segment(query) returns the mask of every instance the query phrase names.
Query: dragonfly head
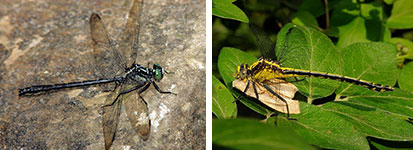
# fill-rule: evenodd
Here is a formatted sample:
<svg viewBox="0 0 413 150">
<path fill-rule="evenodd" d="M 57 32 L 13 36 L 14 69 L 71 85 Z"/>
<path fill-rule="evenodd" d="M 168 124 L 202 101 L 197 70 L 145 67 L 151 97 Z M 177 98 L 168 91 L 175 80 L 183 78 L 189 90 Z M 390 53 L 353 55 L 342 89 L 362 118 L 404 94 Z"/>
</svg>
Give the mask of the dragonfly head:
<svg viewBox="0 0 413 150">
<path fill-rule="evenodd" d="M 240 79 L 245 79 L 247 78 L 249 73 L 247 72 L 249 72 L 248 68 L 248 64 L 242 64 L 238 66 L 237 65 L 237 70 L 233 75 L 235 78 Z"/>
<path fill-rule="evenodd" d="M 162 79 L 165 72 L 165 70 L 158 64 L 154 64 L 153 67 L 155 75 L 155 79 L 156 81 L 160 81 Z"/>
</svg>

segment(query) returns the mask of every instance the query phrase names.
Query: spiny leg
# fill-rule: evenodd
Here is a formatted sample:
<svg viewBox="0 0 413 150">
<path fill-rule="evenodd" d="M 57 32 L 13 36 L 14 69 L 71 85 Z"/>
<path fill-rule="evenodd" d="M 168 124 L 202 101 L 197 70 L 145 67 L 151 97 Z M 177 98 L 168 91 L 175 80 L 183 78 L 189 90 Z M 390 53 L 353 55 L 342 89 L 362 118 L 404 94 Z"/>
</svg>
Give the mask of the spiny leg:
<svg viewBox="0 0 413 150">
<path fill-rule="evenodd" d="M 117 89 L 120 84 L 119 82 L 121 81 L 115 81 L 115 86 L 113 90 L 113 92 Z"/>
<path fill-rule="evenodd" d="M 247 93 L 246 92 L 248 89 L 250 84 L 250 80 L 247 80 L 247 84 L 244 90 L 243 89 L 243 93 Z M 241 97 L 241 95 L 237 97 L 236 98 L 232 103 L 239 101 L 239 100 Z"/>
<path fill-rule="evenodd" d="M 142 99 L 145 104 L 146 105 L 147 105 L 146 101 L 144 99 L 141 95 L 141 93 L 142 93 L 148 89 L 150 85 L 150 83 L 148 84 L 146 84 L 143 88 L 139 89 L 138 94 L 141 99 Z"/>
<path fill-rule="evenodd" d="M 307 78 L 299 79 L 296 77 L 294 77 L 295 81 L 292 81 L 289 83 L 298 82 L 305 80 Z"/>
<path fill-rule="evenodd" d="M 167 91 L 162 91 L 155 82 L 156 81 L 152 81 L 152 83 L 157 91 L 160 93 L 165 94 L 171 94 L 176 95 L 178 94 Z"/>
<path fill-rule="evenodd" d="M 253 86 L 254 92 L 256 96 L 256 99 L 259 99 L 258 93 L 256 88 L 256 84 L 253 80 Z"/>
<path fill-rule="evenodd" d="M 248 89 L 250 84 L 250 80 L 248 80 L 247 84 L 244 90 L 243 89 L 243 93 L 247 93 L 246 92 Z"/>
<path fill-rule="evenodd" d="M 139 85 L 138 85 L 132 88 L 125 91 L 123 91 L 117 95 L 117 96 L 113 102 L 111 104 L 105 105 L 102 107 L 111 106 L 116 102 L 119 100 L 118 99 L 120 96 L 128 93 L 138 89 L 142 87 L 144 85 L 141 84 Z"/>
<path fill-rule="evenodd" d="M 165 70 L 164 70 L 166 74 L 174 74 L 174 72 L 169 72 Z"/>
<path fill-rule="evenodd" d="M 262 83 L 263 86 L 272 94 L 276 96 L 281 100 L 284 102 L 285 102 L 287 110 L 287 119 L 290 120 L 295 120 L 297 119 L 290 118 L 289 115 L 289 109 L 287 101 L 282 97 L 278 94 L 273 91 L 269 86 L 268 88 L 268 85 Z"/>
</svg>

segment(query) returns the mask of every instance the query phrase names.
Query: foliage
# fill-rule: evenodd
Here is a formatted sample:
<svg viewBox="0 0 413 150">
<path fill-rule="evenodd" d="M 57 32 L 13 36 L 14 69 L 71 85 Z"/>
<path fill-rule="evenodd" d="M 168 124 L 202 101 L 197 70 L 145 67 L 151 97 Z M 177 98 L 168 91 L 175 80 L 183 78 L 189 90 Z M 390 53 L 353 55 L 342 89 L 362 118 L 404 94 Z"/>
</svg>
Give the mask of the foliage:
<svg viewBox="0 0 413 150">
<path fill-rule="evenodd" d="M 220 9 L 227 7 L 240 8 L 235 11 L 225 11 L 228 15 L 213 10 L 214 19 L 213 26 L 213 112 L 217 119 L 213 119 L 213 148 L 221 148 L 238 149 L 243 146 L 266 149 L 279 149 L 283 147 L 306 149 L 298 146 L 308 146 L 307 143 L 320 148 L 337 149 L 360 149 L 413 148 L 413 138 L 413 81 L 411 77 L 413 73 L 412 27 L 413 9 L 413 1 L 403 0 L 388 0 L 384 1 L 374 0 L 366 2 L 332 0 L 328 1 L 328 16 L 325 12 L 325 1 L 308 0 L 286 1 L 263 0 L 259 1 L 239 1 L 222 2 Z M 271 39 L 276 39 L 275 54 L 281 62 L 283 67 L 287 67 L 339 74 L 386 85 L 395 86 L 395 91 L 381 93 L 372 91 L 356 85 L 330 80 L 315 78 L 306 78 L 302 81 L 293 83 L 299 88 L 299 94 L 295 97 L 300 100 L 301 114 L 291 115 L 295 120 L 286 119 L 286 114 L 281 114 L 265 106 L 252 98 L 242 96 L 239 100 L 242 104 L 237 107 L 232 101 L 243 93 L 232 88 L 233 75 L 237 66 L 243 63 L 250 64 L 255 61 L 260 54 L 253 34 L 249 31 L 248 22 L 261 26 Z M 259 118 L 264 118 L 265 125 L 258 122 Z M 285 134 L 286 129 L 290 130 L 292 135 Z M 246 14 L 249 19 L 242 17 L 238 14 Z M 256 115 L 251 119 L 239 119 Z M 247 114 L 240 111 L 253 110 Z M 276 144 L 269 145 L 269 140 Z M 224 118 L 235 118 L 228 121 Z M 216 4 L 220 0 L 212 0 Z"/>
</svg>

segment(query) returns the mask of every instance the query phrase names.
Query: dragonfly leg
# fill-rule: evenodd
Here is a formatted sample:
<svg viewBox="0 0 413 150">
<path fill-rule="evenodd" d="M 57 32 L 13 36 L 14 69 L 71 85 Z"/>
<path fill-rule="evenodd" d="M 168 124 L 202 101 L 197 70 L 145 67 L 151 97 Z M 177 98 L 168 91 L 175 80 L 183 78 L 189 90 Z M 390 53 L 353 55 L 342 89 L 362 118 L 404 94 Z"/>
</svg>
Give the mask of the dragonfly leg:
<svg viewBox="0 0 413 150">
<path fill-rule="evenodd" d="M 120 81 L 115 81 L 115 86 L 113 90 L 113 93 L 115 91 L 120 84 L 118 82 Z"/>
<path fill-rule="evenodd" d="M 243 93 L 247 93 L 246 92 L 248 89 L 250 84 L 250 80 L 248 80 L 247 84 L 244 90 L 243 89 Z"/>
<path fill-rule="evenodd" d="M 169 72 L 165 70 L 164 70 L 166 74 L 174 74 L 174 72 Z"/>
<path fill-rule="evenodd" d="M 102 107 L 111 106 L 116 102 L 117 102 L 119 97 L 122 95 L 129 93 L 142 87 L 144 85 L 141 84 L 139 85 L 138 85 L 130 89 L 123 91 L 120 93 L 119 93 L 115 99 L 111 104 L 105 105 Z"/>
<path fill-rule="evenodd" d="M 167 94 L 171 94 L 176 95 L 178 94 L 167 91 L 162 91 L 154 81 L 152 81 L 152 83 L 157 91 L 160 93 Z"/>
<path fill-rule="evenodd" d="M 294 77 L 295 81 L 292 81 L 289 83 L 298 82 L 305 80 L 307 78 L 299 79 L 296 77 Z"/>
<path fill-rule="evenodd" d="M 295 120 L 297 119 L 291 118 L 289 116 L 289 109 L 287 101 L 282 97 L 278 94 L 273 91 L 269 86 L 268 88 L 268 85 L 262 83 L 262 84 L 264 87 L 265 88 L 272 94 L 276 96 L 281 100 L 284 102 L 285 102 L 287 111 L 287 119 L 290 120 Z"/>
<path fill-rule="evenodd" d="M 247 89 L 248 90 L 250 83 L 250 79 L 249 81 L 248 79 L 247 84 L 244 90 L 243 89 L 243 93 L 246 93 Z M 241 97 L 241 95 L 237 97 L 236 98 L 232 103 L 234 103 L 238 101 L 239 101 L 239 100 Z"/>
<path fill-rule="evenodd" d="M 139 89 L 138 94 L 141 99 L 142 99 L 145 104 L 146 105 L 147 105 L 146 101 L 144 99 L 141 95 L 141 93 L 142 93 L 148 89 L 150 85 L 151 84 L 146 84 L 143 88 Z"/>
<path fill-rule="evenodd" d="M 256 84 L 257 83 L 253 82 L 253 86 L 254 92 L 256 96 L 256 99 L 259 99 L 258 93 L 256 88 Z"/>
</svg>

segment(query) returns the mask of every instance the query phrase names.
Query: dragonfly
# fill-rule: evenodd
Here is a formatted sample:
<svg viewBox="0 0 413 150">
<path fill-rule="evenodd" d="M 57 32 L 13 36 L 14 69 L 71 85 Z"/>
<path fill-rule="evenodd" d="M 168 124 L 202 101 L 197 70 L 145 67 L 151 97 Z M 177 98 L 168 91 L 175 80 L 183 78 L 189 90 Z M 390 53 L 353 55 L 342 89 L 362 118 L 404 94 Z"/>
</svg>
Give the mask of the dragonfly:
<svg viewBox="0 0 413 150">
<path fill-rule="evenodd" d="M 272 104 L 268 104 L 268 100 L 264 100 L 258 96 L 262 95 L 258 92 L 263 88 L 275 97 L 275 102 L 280 100 L 284 102 L 286 107 L 287 118 L 289 118 L 289 110 L 288 101 L 292 99 L 284 95 L 289 93 L 287 91 L 272 90 L 271 87 L 277 87 L 281 88 L 280 85 L 274 85 L 277 83 L 267 81 L 280 80 L 284 80 L 290 78 L 294 78 L 295 82 L 305 80 L 303 79 L 299 80 L 298 77 L 315 77 L 335 80 L 361 86 L 374 91 L 378 92 L 393 91 L 394 89 L 393 87 L 359 79 L 347 76 L 334 74 L 323 72 L 313 71 L 301 69 L 282 67 L 280 61 L 282 56 L 277 58 L 274 51 L 275 47 L 275 43 L 270 40 L 265 34 L 265 33 L 256 26 L 250 23 L 250 28 L 256 38 L 257 43 L 260 49 L 263 56 L 256 61 L 250 65 L 246 64 L 242 64 L 238 66 L 236 71 L 233 76 L 236 78 L 236 83 L 239 80 L 246 82 L 246 86 L 233 85 L 233 87 L 239 89 L 244 93 L 251 97 L 256 96 L 254 97 L 268 106 L 273 108 Z M 254 95 L 248 92 L 250 84 L 252 87 L 253 92 L 254 90 Z M 286 87 L 293 89 L 290 85 Z M 285 50 L 284 53 L 279 53 L 286 55 Z M 245 87 L 242 90 L 241 87 Z M 236 100 L 240 99 L 238 97 Z"/>
<path fill-rule="evenodd" d="M 150 122 L 147 104 L 141 94 L 147 90 L 152 85 L 160 94 L 169 94 L 178 95 L 169 91 L 164 91 L 155 83 L 162 80 L 165 74 L 169 74 L 174 72 L 169 72 L 162 68 L 160 64 L 153 64 L 152 68 L 135 63 L 134 57 L 129 59 L 134 61 L 128 66 L 128 61 L 126 56 L 132 56 L 134 51 L 133 46 L 139 43 L 140 19 L 142 8 L 143 0 L 134 0 L 131 8 L 129 14 L 125 29 L 119 38 L 120 43 L 117 48 L 110 35 L 107 32 L 100 16 L 95 13 L 91 14 L 89 21 L 93 46 L 92 58 L 96 64 L 95 71 L 102 78 L 95 80 L 91 80 L 58 84 L 40 85 L 36 85 L 23 88 L 18 91 L 19 96 L 29 96 L 50 91 L 54 91 L 62 89 L 81 87 L 102 84 L 115 83 L 114 88 L 105 100 L 104 106 L 102 107 L 103 111 L 103 124 L 102 122 L 106 150 L 110 148 L 114 141 L 120 114 L 121 106 L 124 106 L 128 117 L 132 126 L 136 132 L 143 140 L 148 140 L 150 133 Z"/>
</svg>

